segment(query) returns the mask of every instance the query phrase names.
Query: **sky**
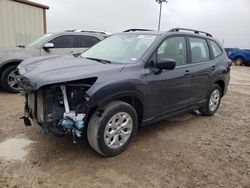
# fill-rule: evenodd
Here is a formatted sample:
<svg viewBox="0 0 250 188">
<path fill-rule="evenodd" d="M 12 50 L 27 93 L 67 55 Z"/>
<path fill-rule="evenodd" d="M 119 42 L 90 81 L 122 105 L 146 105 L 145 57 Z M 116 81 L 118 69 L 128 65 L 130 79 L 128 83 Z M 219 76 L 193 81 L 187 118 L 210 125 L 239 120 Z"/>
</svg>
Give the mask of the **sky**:
<svg viewBox="0 0 250 188">
<path fill-rule="evenodd" d="M 41 3 L 49 6 L 51 8 L 47 12 L 47 23 L 49 32 L 62 31 L 69 29 L 101 30 L 113 33 L 122 31 L 131 28 L 144 28 L 156 30 L 158 26 L 159 6 L 155 0 L 32 0 L 35 2 Z M 250 0 L 168 0 L 168 3 L 163 3 L 162 15 L 161 30 L 166 31 L 175 27 L 180 27 L 196 29 L 208 32 L 224 44 L 224 47 L 229 47 L 250 48 Z"/>
</svg>

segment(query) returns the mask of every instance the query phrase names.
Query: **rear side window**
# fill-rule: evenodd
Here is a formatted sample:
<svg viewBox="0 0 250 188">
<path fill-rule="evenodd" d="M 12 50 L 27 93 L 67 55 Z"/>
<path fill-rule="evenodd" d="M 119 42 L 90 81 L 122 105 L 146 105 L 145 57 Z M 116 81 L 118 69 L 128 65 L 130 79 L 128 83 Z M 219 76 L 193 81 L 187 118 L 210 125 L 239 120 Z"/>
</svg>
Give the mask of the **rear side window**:
<svg viewBox="0 0 250 188">
<path fill-rule="evenodd" d="M 79 47 L 82 48 L 89 48 L 91 47 L 100 41 L 101 40 L 97 38 L 92 36 L 79 35 L 78 37 Z"/>
<path fill-rule="evenodd" d="M 190 43 L 192 57 L 192 61 L 193 63 L 202 62 L 210 60 L 209 49 L 208 45 L 205 39 L 198 38 L 194 38 L 190 37 L 189 39 Z"/>
<path fill-rule="evenodd" d="M 214 57 L 216 57 L 220 55 L 221 53 L 222 55 L 222 50 L 216 42 L 209 40 L 210 44 L 211 45 Z"/>
<path fill-rule="evenodd" d="M 76 36 L 74 35 L 62 35 L 64 36 L 59 36 L 51 40 L 49 43 L 53 43 L 54 44 L 54 48 L 76 48 Z"/>
</svg>

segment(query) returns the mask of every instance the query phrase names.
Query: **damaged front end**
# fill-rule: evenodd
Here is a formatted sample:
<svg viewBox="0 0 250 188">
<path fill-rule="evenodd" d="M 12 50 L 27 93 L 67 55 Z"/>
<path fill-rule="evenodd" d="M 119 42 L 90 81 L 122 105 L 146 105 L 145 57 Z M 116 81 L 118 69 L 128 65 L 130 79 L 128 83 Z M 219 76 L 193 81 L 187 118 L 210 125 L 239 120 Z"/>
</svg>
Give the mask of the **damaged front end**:
<svg viewBox="0 0 250 188">
<path fill-rule="evenodd" d="M 72 133 L 75 143 L 75 137 L 81 137 L 83 130 L 85 126 L 87 117 L 90 110 L 89 103 L 89 96 L 87 96 L 86 92 L 95 82 L 97 78 L 90 78 L 88 79 L 60 84 L 51 85 L 43 87 L 35 91 L 26 87 L 22 85 L 22 81 L 20 84 L 24 89 L 25 99 L 25 113 L 23 119 L 26 126 L 30 126 L 31 124 L 30 120 L 34 121 L 42 127 L 45 133 L 50 132 L 58 136 L 63 136 L 68 133 Z"/>
</svg>

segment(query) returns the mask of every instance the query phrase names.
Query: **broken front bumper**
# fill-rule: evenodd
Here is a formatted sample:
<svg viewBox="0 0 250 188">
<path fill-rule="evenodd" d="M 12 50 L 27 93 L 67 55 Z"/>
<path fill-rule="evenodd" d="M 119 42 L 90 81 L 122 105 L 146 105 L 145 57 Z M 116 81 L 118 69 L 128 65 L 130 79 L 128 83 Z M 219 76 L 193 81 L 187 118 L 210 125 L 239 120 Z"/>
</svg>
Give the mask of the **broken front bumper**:
<svg viewBox="0 0 250 188">
<path fill-rule="evenodd" d="M 51 132 L 58 136 L 62 136 L 68 132 L 70 132 L 79 137 L 80 137 L 85 124 L 85 118 L 88 111 L 88 107 L 86 102 L 82 94 L 82 92 L 78 92 L 70 87 L 66 91 L 66 86 L 57 87 L 41 89 L 37 91 L 25 91 L 25 111 L 23 119 L 26 126 L 32 125 L 31 124 L 30 120 L 38 124 L 43 128 L 45 133 Z"/>
</svg>

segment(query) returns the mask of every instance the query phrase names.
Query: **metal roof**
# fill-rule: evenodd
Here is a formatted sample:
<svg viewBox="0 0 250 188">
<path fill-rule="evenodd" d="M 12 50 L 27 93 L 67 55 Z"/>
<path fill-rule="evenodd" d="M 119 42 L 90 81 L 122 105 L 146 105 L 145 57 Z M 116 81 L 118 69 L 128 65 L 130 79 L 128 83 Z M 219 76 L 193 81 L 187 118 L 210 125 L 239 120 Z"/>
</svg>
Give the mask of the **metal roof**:
<svg viewBox="0 0 250 188">
<path fill-rule="evenodd" d="M 23 0 L 11 0 L 13 1 L 24 4 L 36 7 L 44 9 L 49 9 L 49 6 L 44 5 L 39 3 L 31 2 L 33 1 Z"/>
</svg>

